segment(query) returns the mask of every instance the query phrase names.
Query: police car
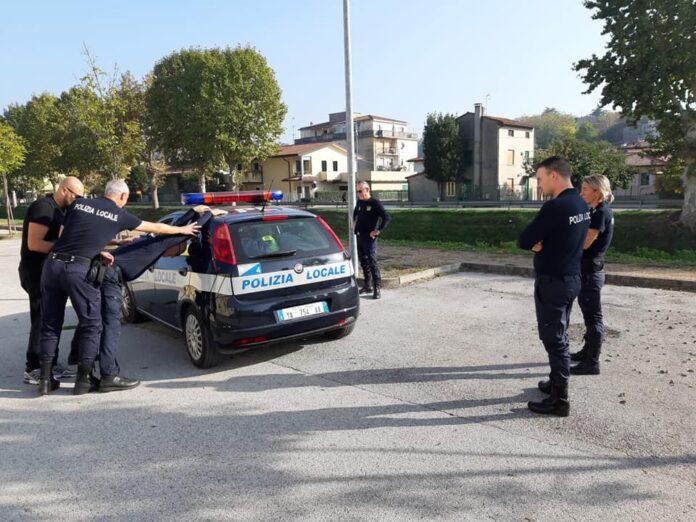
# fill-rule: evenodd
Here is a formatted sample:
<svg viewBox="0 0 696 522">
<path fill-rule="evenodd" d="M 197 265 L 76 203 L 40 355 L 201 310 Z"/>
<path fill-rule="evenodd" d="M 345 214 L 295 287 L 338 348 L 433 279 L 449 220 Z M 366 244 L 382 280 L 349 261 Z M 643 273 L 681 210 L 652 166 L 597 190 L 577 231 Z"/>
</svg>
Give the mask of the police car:
<svg viewBox="0 0 696 522">
<path fill-rule="evenodd" d="M 164 257 L 138 278 L 124 285 L 123 318 L 125 322 L 134 322 L 143 317 L 154 319 L 183 333 L 188 354 L 193 364 L 201 368 L 214 366 L 221 356 L 272 343 L 314 336 L 337 339 L 351 334 L 359 314 L 359 294 L 351 262 L 341 242 L 325 221 L 307 211 L 276 206 L 224 208 L 230 213 L 210 220 L 198 236 L 189 241 L 185 252 L 175 257 Z M 278 199 L 277 193 L 184 194 L 182 200 L 189 204 L 215 204 L 233 201 L 259 202 L 257 198 Z M 171 223 L 185 213 L 180 210 L 162 218 L 160 222 Z"/>
</svg>

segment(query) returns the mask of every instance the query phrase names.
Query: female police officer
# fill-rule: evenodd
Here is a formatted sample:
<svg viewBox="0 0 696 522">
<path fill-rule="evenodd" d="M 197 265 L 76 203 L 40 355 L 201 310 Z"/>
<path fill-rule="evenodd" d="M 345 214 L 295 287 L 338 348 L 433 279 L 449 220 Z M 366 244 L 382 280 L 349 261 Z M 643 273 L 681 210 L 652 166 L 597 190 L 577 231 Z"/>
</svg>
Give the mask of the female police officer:
<svg viewBox="0 0 696 522">
<path fill-rule="evenodd" d="M 600 373 L 599 360 L 604 334 L 603 319 L 601 305 L 601 290 L 605 282 L 604 255 L 612 240 L 614 220 L 609 205 L 614 199 L 608 178 L 602 175 L 594 175 L 583 178 L 581 196 L 591 208 L 589 229 L 586 237 L 581 265 L 581 286 L 578 302 L 582 312 L 586 328 L 584 348 L 571 356 L 571 360 L 581 362 L 569 370 L 572 375 L 596 375 Z"/>
</svg>

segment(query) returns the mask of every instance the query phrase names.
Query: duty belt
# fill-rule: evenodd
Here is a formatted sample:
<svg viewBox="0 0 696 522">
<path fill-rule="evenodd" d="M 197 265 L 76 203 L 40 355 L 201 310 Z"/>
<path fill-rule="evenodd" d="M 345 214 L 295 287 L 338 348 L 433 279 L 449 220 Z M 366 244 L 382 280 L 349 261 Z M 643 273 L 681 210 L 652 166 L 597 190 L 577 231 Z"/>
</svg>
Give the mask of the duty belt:
<svg viewBox="0 0 696 522">
<path fill-rule="evenodd" d="M 76 263 L 88 266 L 90 265 L 92 260 L 86 257 L 58 252 L 53 252 L 49 254 L 49 259 L 54 260 L 58 260 L 63 261 L 67 263 Z"/>
</svg>

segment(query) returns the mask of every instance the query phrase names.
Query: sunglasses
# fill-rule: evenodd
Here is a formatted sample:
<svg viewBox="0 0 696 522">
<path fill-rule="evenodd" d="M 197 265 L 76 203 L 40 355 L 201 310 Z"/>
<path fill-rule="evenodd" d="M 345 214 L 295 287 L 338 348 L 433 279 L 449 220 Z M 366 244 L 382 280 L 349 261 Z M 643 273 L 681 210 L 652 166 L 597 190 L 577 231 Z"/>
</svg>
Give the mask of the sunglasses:
<svg viewBox="0 0 696 522">
<path fill-rule="evenodd" d="M 77 198 L 81 198 L 85 196 L 83 194 L 79 194 L 67 187 L 64 187 Z"/>
</svg>

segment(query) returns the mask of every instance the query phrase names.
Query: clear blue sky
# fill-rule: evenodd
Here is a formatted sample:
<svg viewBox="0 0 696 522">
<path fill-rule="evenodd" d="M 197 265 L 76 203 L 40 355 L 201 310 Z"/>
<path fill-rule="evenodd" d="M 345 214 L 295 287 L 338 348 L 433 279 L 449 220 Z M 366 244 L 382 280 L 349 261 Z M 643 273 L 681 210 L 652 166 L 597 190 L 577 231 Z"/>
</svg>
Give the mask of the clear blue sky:
<svg viewBox="0 0 696 522">
<path fill-rule="evenodd" d="M 513 118 L 552 107 L 581 116 L 596 108 L 599 94 L 583 95 L 584 86 L 572 68 L 573 62 L 603 51 L 602 27 L 577 0 L 352 0 L 353 96 L 355 111 L 406 120 L 414 131 L 421 133 L 428 112 L 464 113 L 488 95 L 488 114 Z M 83 52 L 83 41 L 104 70 L 112 70 L 115 64 L 141 78 L 163 57 L 181 48 L 252 45 L 264 54 L 277 76 L 288 111 L 284 141 L 290 141 L 293 123 L 296 128 L 326 120 L 328 113 L 344 109 L 342 0 L 122 0 L 118 1 L 26 0 L 3 3 L 0 31 L 0 111 L 12 103 L 25 103 L 32 95 L 45 91 L 57 94 L 78 82 L 87 69 Z"/>
</svg>

